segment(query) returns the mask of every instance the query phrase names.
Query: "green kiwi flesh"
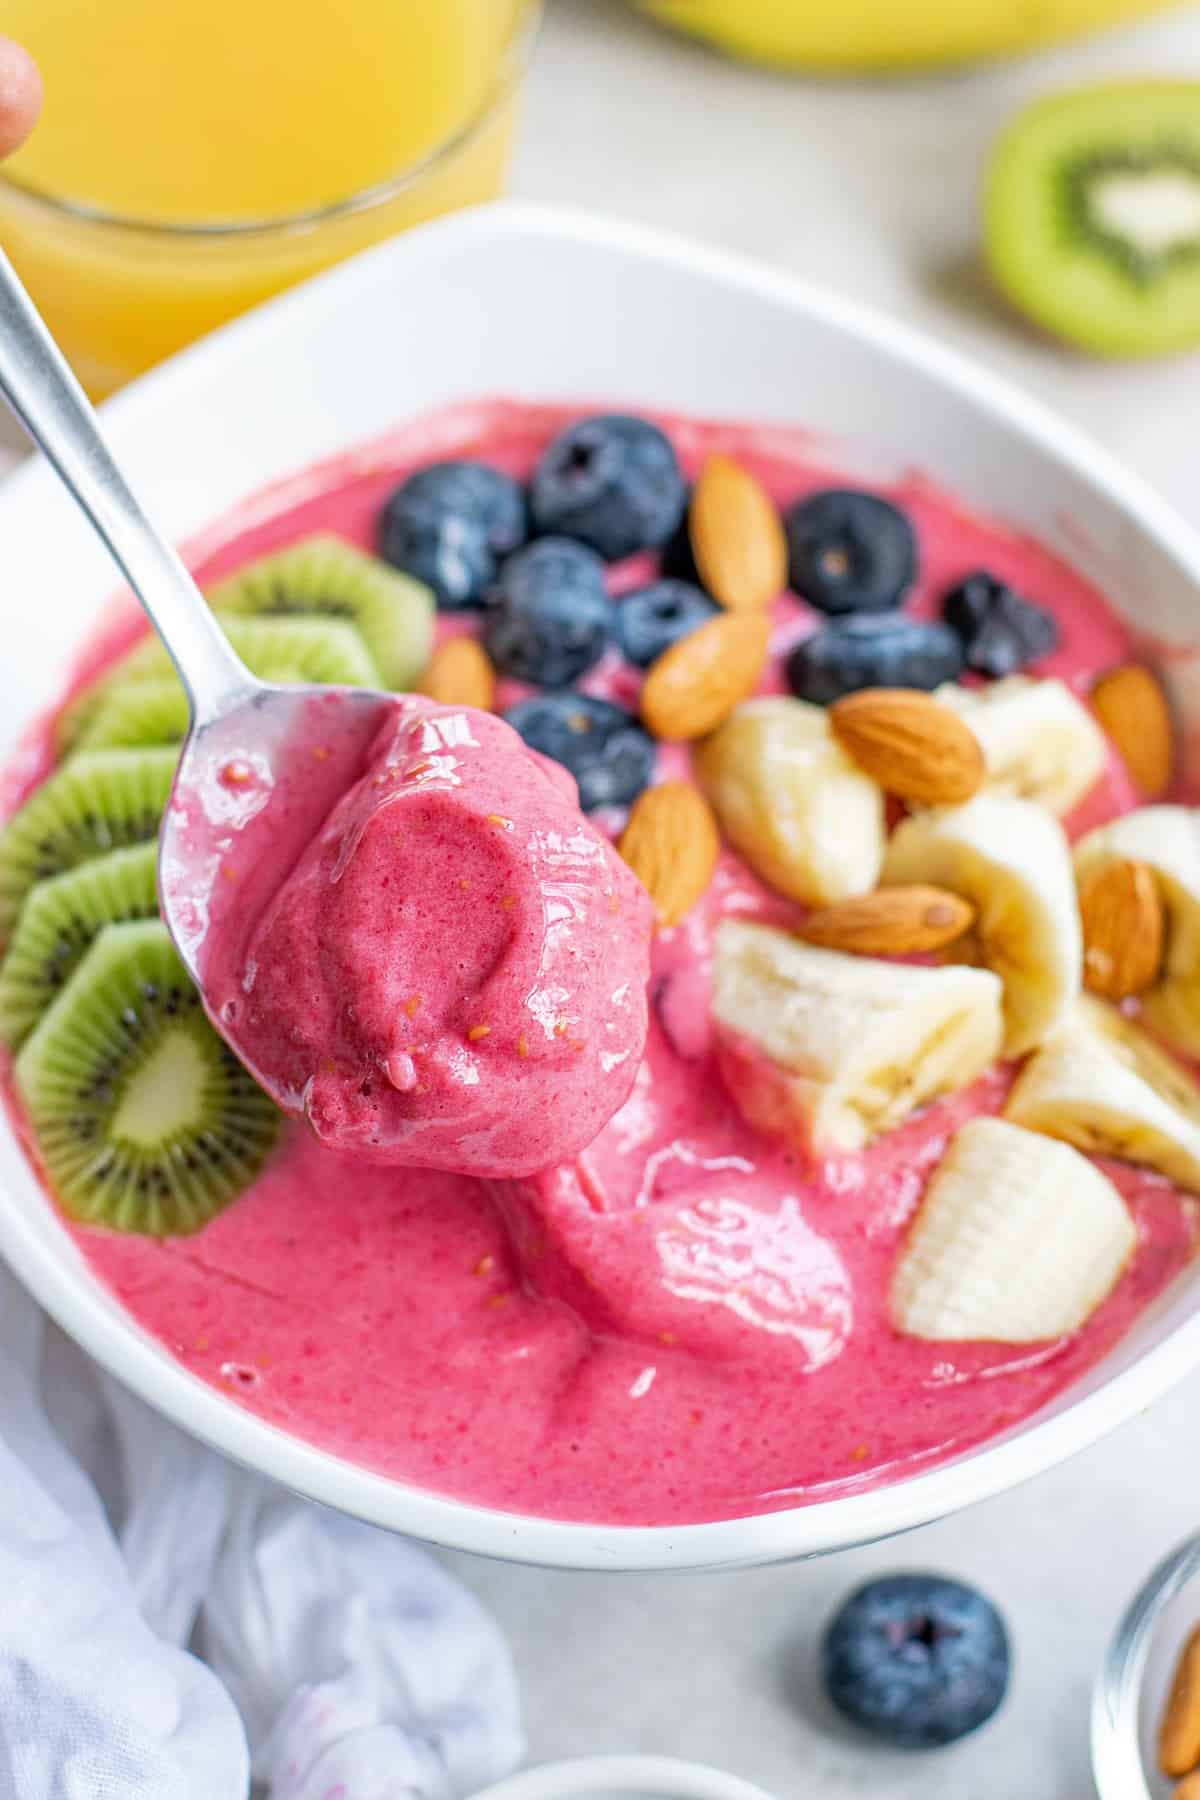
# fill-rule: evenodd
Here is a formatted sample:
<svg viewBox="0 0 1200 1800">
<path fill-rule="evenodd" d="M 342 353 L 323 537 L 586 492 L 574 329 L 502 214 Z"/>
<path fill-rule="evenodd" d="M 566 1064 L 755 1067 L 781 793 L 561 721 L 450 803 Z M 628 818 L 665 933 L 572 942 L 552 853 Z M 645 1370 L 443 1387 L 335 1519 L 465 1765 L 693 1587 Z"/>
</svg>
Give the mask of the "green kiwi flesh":
<svg viewBox="0 0 1200 1800">
<path fill-rule="evenodd" d="M 1200 343 L 1200 82 L 1146 79 L 1085 88 L 1039 101 L 1017 116 L 996 146 L 988 175 L 985 206 L 986 250 L 992 274 L 1013 303 L 1053 334 L 1096 353 L 1118 356 L 1158 355 Z"/>
<path fill-rule="evenodd" d="M 83 724 L 76 740 L 76 749 L 125 748 L 163 746 L 180 743 L 186 734 L 190 717 L 188 703 L 181 684 L 173 677 L 165 676 L 161 679 L 133 680 L 114 684 L 110 692 L 104 694 Z"/>
<path fill-rule="evenodd" d="M 228 616 L 220 621 L 227 637 L 251 672 L 263 680 L 382 687 L 381 672 L 357 629 L 343 621 L 313 617 L 272 619 Z M 123 662 L 110 670 L 112 681 L 158 679 L 170 674 L 172 666 L 165 648 L 156 636 L 144 639 Z"/>
<path fill-rule="evenodd" d="M 221 620 L 228 638 L 252 673 L 267 681 L 295 684 L 338 685 L 383 688 L 383 676 L 356 628 L 339 620 L 319 618 L 243 618 L 230 616 Z M 80 746 L 118 690 L 146 683 L 178 685 L 167 652 L 158 637 L 148 636 L 67 705 L 56 723 L 55 738 L 60 754 Z M 98 728 L 105 732 L 111 729 L 111 711 L 108 722 Z"/>
<path fill-rule="evenodd" d="M 0 1035 L 11 1050 L 17 1049 L 65 985 L 100 930 L 110 923 L 157 916 L 157 842 L 152 841 L 104 855 L 32 887 L 23 905 L 0 974 Z"/>
<path fill-rule="evenodd" d="M 148 920 L 105 925 L 16 1058 L 15 1077 L 49 1181 L 65 1210 L 80 1222 L 159 1237 L 197 1232 L 256 1178 L 277 1140 L 281 1117 L 206 1019 L 200 1001 L 160 921 Z"/>
<path fill-rule="evenodd" d="M 263 617 L 321 617 L 346 622 L 359 630 L 379 669 L 384 684 L 393 689 L 409 688 L 424 669 L 432 652 L 435 609 L 432 593 L 422 584 L 333 535 L 317 534 L 254 562 L 211 590 L 209 598 L 217 612 Z"/>
<path fill-rule="evenodd" d="M 120 848 L 156 839 L 175 773 L 177 754 L 173 749 L 114 749 L 83 752 L 52 773 L 0 833 L 0 942 L 7 944 L 28 893 L 37 884 Z"/>
</svg>

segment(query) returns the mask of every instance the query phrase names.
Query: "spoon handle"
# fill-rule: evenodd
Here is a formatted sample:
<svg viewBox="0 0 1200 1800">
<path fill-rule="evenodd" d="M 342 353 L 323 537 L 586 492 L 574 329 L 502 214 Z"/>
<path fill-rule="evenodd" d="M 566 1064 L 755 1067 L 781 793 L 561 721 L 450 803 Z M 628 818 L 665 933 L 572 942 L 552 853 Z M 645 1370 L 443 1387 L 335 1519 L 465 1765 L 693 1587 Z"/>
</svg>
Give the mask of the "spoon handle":
<svg viewBox="0 0 1200 1800">
<path fill-rule="evenodd" d="M 235 695 L 246 696 L 255 683 L 229 644 L 200 591 L 179 558 L 147 518 L 102 437 L 98 418 L 5 255 L 0 249 L 0 391 L 84 511 L 128 581 L 169 652 L 187 692 L 195 724 L 216 716 Z"/>
</svg>

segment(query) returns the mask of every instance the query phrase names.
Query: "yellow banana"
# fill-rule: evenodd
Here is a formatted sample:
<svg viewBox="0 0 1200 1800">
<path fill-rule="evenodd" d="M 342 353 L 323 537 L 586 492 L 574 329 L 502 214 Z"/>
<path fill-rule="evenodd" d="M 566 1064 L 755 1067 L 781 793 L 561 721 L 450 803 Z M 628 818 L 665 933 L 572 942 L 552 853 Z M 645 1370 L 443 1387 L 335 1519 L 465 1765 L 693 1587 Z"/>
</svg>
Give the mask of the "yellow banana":
<svg viewBox="0 0 1200 1800">
<path fill-rule="evenodd" d="M 709 39 L 730 54 L 782 67 L 825 69 L 888 69 L 970 60 L 1022 51 L 1165 9 L 1170 0 L 843 0 L 836 6 L 821 0 L 642 0 L 644 9 L 666 23 Z"/>
<path fill-rule="evenodd" d="M 1071 1147 L 999 1119 L 984 1116 L 961 1127 L 931 1179 L 893 1276 L 889 1306 L 898 1330 L 918 1338 L 1022 1343 L 1051 1339 L 1078 1329 L 1110 1291 L 1136 1247 L 1136 1229 L 1120 1194 L 1103 1173 Z"/>
</svg>

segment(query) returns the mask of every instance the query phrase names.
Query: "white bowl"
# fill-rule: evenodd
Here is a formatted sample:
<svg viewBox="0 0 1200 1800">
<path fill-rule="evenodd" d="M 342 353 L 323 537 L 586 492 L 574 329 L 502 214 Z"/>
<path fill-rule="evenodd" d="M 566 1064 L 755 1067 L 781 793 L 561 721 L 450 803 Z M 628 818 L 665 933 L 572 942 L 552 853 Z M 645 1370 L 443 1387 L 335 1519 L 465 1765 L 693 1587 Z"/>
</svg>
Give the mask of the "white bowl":
<svg viewBox="0 0 1200 1800">
<path fill-rule="evenodd" d="M 772 1800 L 763 1790 L 708 1766 L 651 1756 L 594 1756 L 527 1769 L 475 1796 L 473 1800 Z"/>
<path fill-rule="evenodd" d="M 387 430 L 400 419 L 454 398 L 497 392 L 637 404 L 809 426 L 830 458 L 868 468 L 917 467 L 1065 553 L 1131 613 L 1141 631 L 1186 647 L 1197 619 L 1200 543 L 1151 492 L 1040 406 L 934 344 L 844 301 L 769 271 L 624 226 L 507 206 L 447 220 L 376 249 L 238 322 L 139 382 L 104 409 L 113 441 L 166 529 L 186 537 L 267 481 Z M 0 1248 L 45 1308 L 97 1359 L 148 1402 L 228 1455 L 328 1504 L 390 1528 L 472 1551 L 548 1565 L 634 1570 L 745 1565 L 821 1553 L 913 1527 L 1038 1474 L 1133 1415 L 1200 1361 L 1197 1273 L 1182 1277 L 1096 1370 L 1031 1421 L 942 1467 L 873 1491 L 755 1517 L 676 1528 L 613 1528 L 529 1518 L 455 1502 L 363 1470 L 257 1419 L 188 1373 L 136 1326 L 92 1276 L 32 1174 L 7 1123 L 0 1122 Z M 1 754 L 56 692 L 73 651 L 115 581 L 110 565 L 43 465 L 27 468 L 0 491 Z M 1181 707 L 1200 723 L 1200 664 L 1184 650 L 1173 664 Z"/>
</svg>

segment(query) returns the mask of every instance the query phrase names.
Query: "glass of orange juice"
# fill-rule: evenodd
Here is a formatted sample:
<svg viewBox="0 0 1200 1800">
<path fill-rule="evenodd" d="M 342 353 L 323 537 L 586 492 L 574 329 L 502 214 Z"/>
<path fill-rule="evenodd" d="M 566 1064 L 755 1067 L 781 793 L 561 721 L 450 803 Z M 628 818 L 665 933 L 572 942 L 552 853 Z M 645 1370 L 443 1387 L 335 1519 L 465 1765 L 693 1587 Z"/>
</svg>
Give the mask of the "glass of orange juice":
<svg viewBox="0 0 1200 1800">
<path fill-rule="evenodd" d="M 519 81 L 535 30 L 538 0 L 3 0 L 3 29 L 37 57 L 46 86 L 45 112 L 32 138 L 0 175 L 0 238 L 88 389 L 100 397 L 192 339 L 278 290 L 400 229 L 452 209 L 494 197 L 504 181 Z"/>
</svg>

